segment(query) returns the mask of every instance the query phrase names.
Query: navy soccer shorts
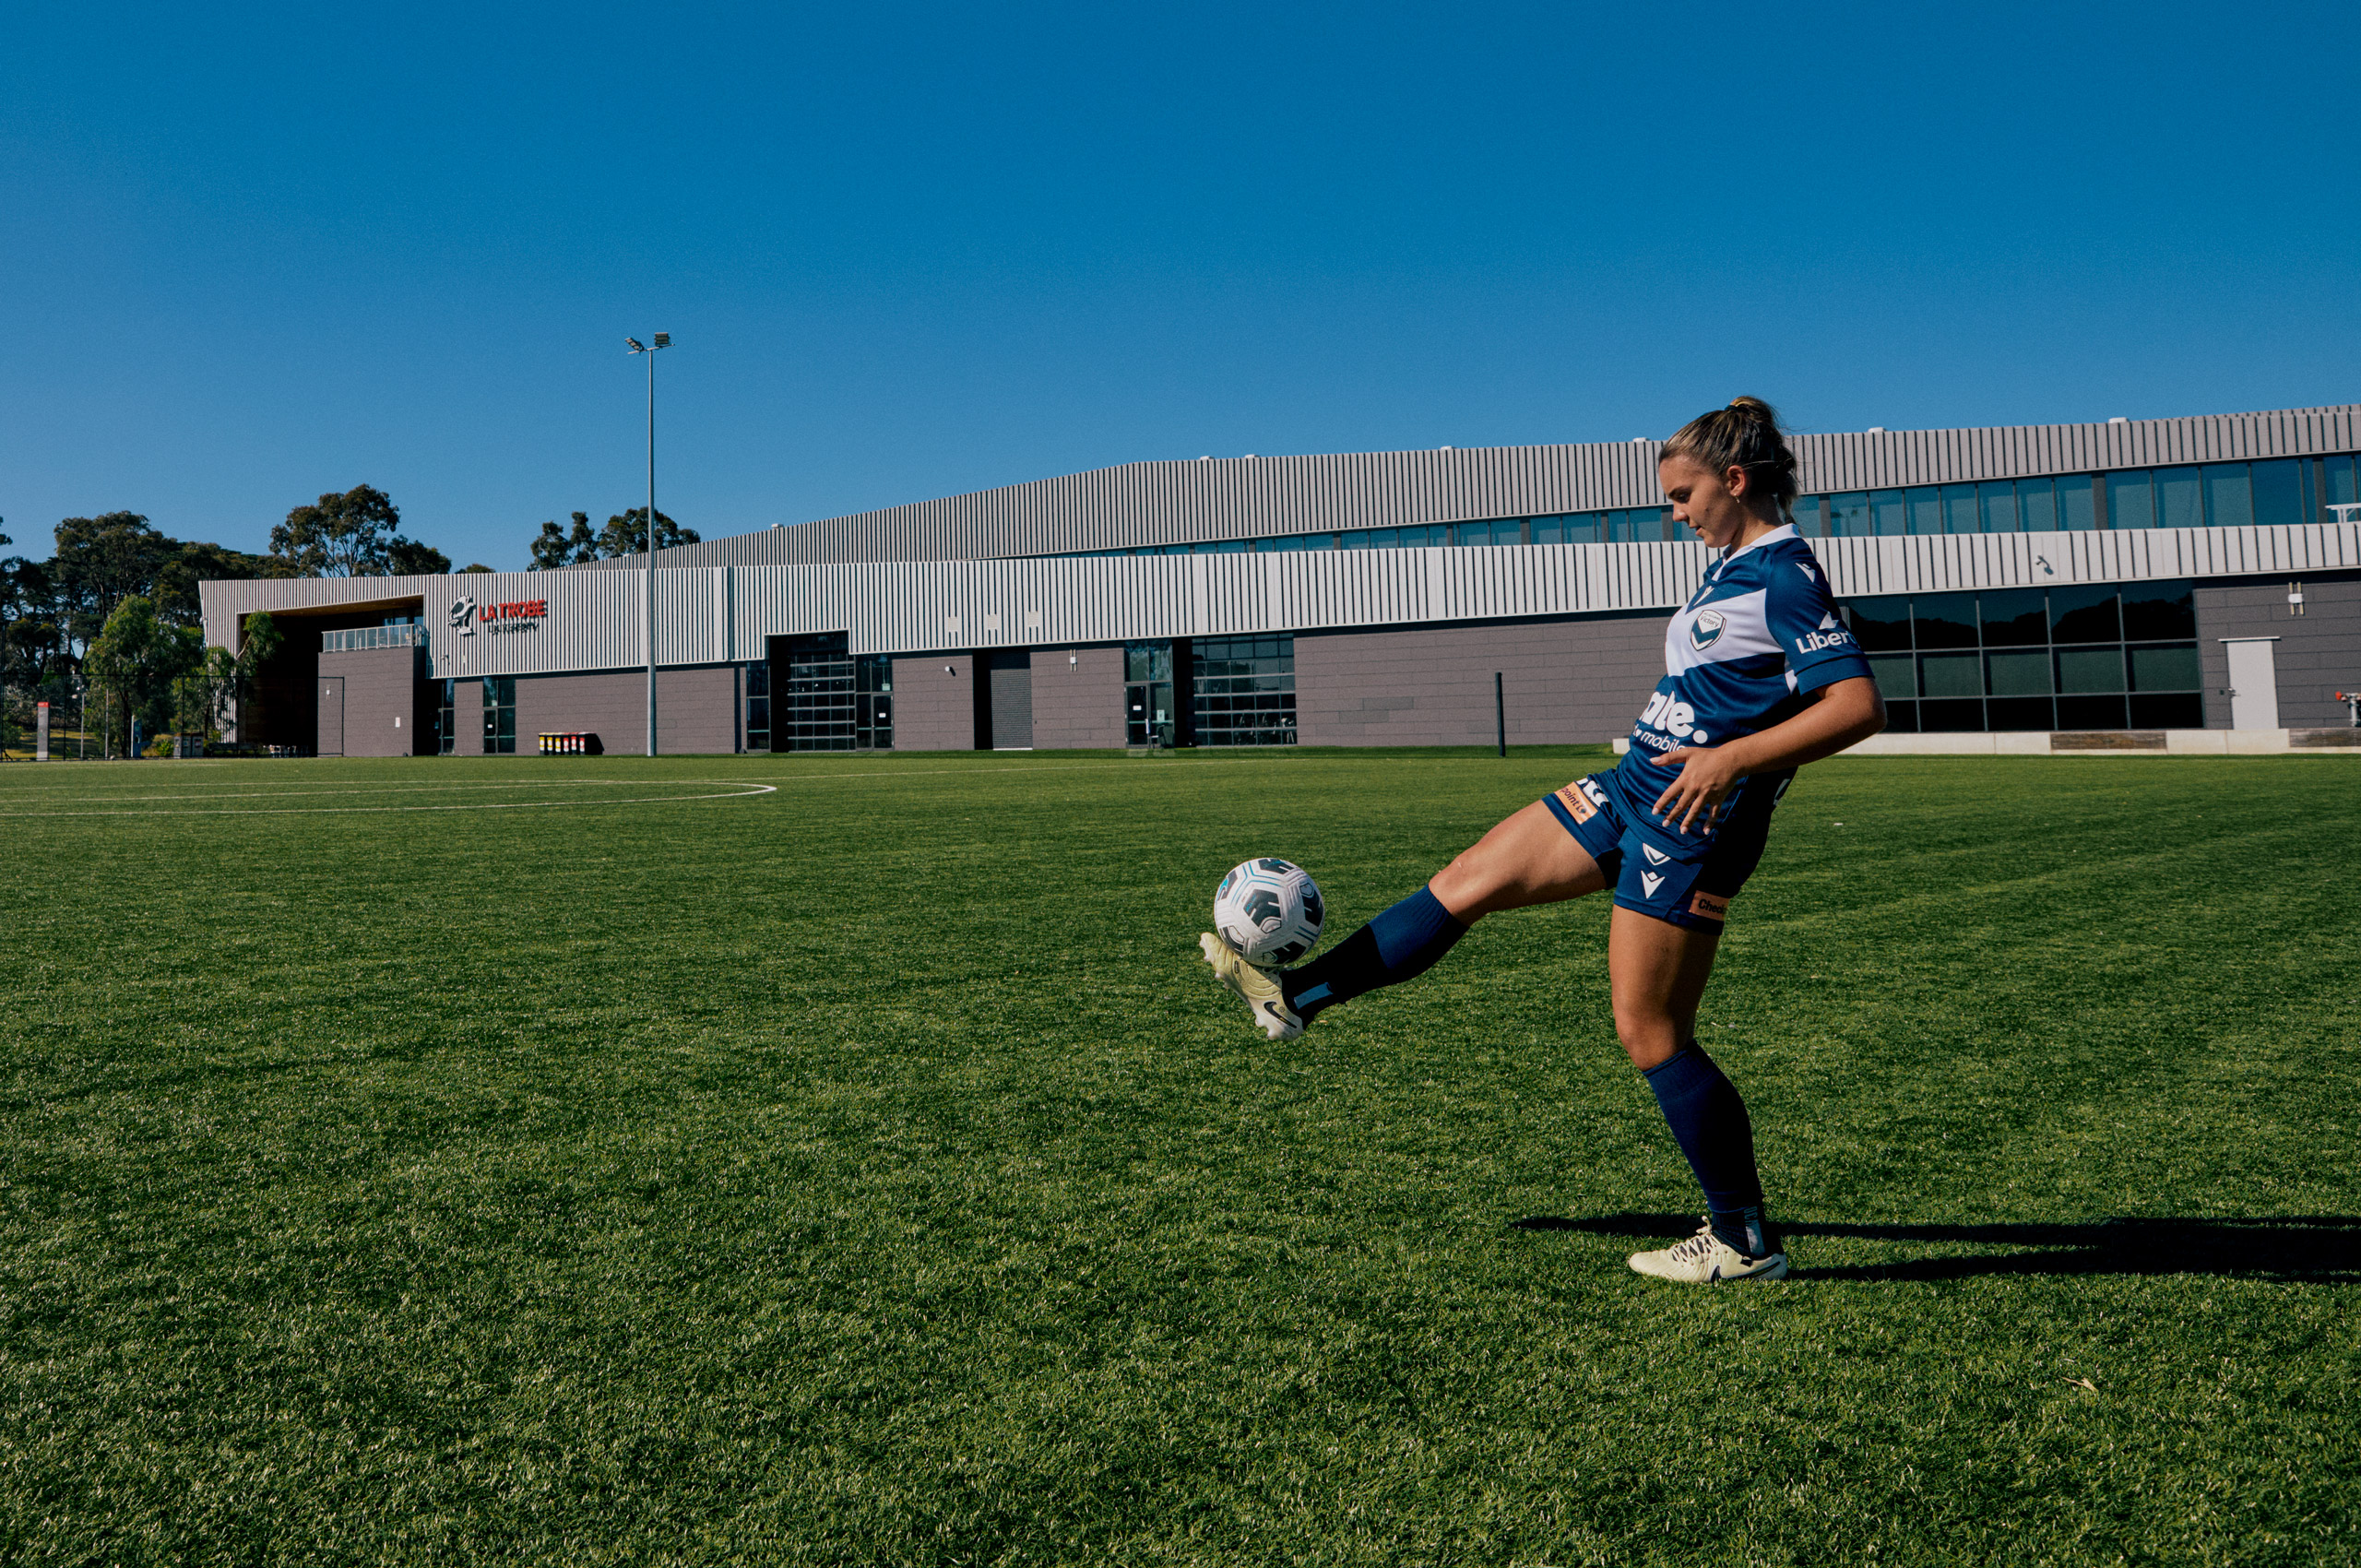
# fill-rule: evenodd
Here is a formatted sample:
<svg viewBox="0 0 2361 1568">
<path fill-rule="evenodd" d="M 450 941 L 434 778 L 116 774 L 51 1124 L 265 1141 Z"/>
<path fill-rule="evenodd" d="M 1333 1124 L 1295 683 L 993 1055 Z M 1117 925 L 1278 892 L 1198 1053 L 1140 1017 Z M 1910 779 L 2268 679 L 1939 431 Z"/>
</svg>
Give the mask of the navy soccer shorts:
<svg viewBox="0 0 2361 1568">
<path fill-rule="evenodd" d="M 1655 818 L 1650 808 L 1679 773 L 1643 762 L 1578 779 L 1543 799 L 1559 821 L 1595 860 L 1614 886 L 1614 904 L 1679 926 L 1718 931 L 1726 920 L 1729 904 L 1756 867 L 1763 851 L 1772 812 L 1792 778 L 1791 771 L 1747 778 L 1715 810 L 1711 826 L 1696 823 L 1685 835 Z"/>
</svg>

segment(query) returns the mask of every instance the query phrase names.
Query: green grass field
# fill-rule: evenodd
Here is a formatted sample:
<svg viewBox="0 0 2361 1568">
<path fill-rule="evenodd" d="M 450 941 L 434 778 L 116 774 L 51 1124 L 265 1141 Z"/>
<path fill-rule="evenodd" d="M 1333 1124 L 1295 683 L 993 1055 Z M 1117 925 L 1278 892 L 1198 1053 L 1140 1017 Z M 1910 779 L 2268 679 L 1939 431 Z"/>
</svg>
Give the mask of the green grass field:
<svg viewBox="0 0 2361 1568">
<path fill-rule="evenodd" d="M 0 1558 L 11 1562 L 1118 1563 L 2361 1562 L 2361 1057 L 2350 889 L 2361 830 L 2361 767 L 2348 758 L 1835 760 L 1797 780 L 1733 923 L 1700 1032 L 1748 1097 L 1798 1274 L 1781 1285 L 1682 1290 L 1629 1274 L 1622 1254 L 1695 1226 L 1692 1182 L 1609 1024 L 1597 900 L 1488 921 L 1427 980 L 1334 1011 L 1295 1045 L 1267 1045 L 1199 967 L 1192 944 L 1218 874 L 1247 854 L 1286 853 L 1320 876 L 1340 936 L 1510 810 L 1606 760 L 1577 751 L 1482 753 L 166 763 L 2 767 L 6 1075 L 0 1182 Z"/>
</svg>

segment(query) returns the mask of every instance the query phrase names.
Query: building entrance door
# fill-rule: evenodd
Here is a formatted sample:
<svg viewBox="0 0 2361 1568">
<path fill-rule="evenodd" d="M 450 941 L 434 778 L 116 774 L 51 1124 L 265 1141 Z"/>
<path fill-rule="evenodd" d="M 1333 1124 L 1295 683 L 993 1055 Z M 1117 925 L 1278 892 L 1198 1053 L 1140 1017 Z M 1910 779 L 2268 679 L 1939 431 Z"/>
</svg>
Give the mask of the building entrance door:
<svg viewBox="0 0 2361 1568">
<path fill-rule="evenodd" d="M 2223 639 L 2227 653 L 2231 706 L 2231 726 L 2235 731 L 2280 729 L 2276 696 L 2274 637 Z"/>
<path fill-rule="evenodd" d="M 989 654 L 990 740 L 993 750 L 1029 750 L 1033 748 L 1033 702 L 1029 649 L 999 649 Z"/>
<path fill-rule="evenodd" d="M 320 677 L 315 754 L 325 756 L 344 754 L 345 704 L 344 699 L 345 677 Z"/>
</svg>

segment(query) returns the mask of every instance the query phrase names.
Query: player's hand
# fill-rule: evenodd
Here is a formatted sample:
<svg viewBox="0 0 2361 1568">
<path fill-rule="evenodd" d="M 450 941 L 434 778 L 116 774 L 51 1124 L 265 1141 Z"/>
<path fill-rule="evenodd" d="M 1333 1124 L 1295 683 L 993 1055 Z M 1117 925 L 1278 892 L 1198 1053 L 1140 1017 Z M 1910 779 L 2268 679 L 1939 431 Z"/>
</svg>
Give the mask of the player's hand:
<svg viewBox="0 0 2361 1568">
<path fill-rule="evenodd" d="M 1713 747 L 1685 747 L 1651 758 L 1655 766 L 1679 767 L 1679 777 L 1663 791 L 1651 809 L 1657 819 L 1685 835 L 1700 813 L 1705 814 L 1710 827 L 1713 812 L 1745 777 L 1726 751 Z"/>
</svg>

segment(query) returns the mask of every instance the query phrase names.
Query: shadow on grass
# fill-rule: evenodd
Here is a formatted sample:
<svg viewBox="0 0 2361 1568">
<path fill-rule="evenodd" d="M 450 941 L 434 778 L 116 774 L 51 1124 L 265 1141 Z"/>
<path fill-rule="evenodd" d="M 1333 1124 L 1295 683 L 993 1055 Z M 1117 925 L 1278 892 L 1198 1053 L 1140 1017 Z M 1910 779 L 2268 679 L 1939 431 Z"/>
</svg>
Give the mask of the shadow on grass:
<svg viewBox="0 0 2361 1568">
<path fill-rule="evenodd" d="M 2361 1217 L 2295 1216 L 2230 1219 L 2125 1218 L 2079 1224 L 1891 1225 L 1782 1221 L 1783 1231 L 1794 1238 L 1828 1237 L 1912 1243 L 1957 1243 L 2027 1250 L 1908 1258 L 1887 1264 L 1795 1268 L 1793 1278 L 1919 1281 L 2006 1275 L 2206 1275 L 2266 1277 L 2318 1282 L 2361 1282 Z M 1693 1215 L 1621 1213 L 1593 1218 L 1530 1217 L 1511 1222 L 1513 1229 L 1576 1231 L 1636 1240 L 1672 1239 L 1693 1234 L 1699 1221 Z"/>
</svg>

